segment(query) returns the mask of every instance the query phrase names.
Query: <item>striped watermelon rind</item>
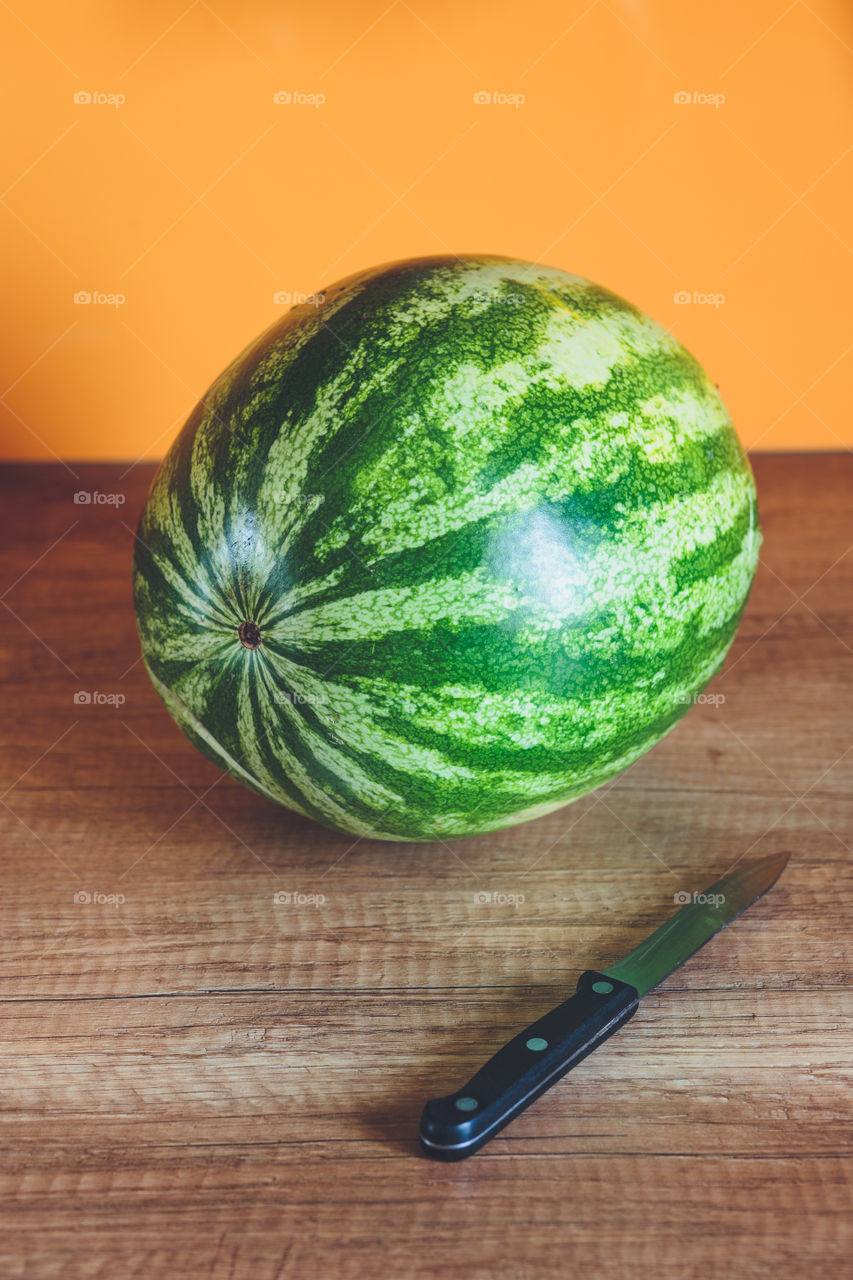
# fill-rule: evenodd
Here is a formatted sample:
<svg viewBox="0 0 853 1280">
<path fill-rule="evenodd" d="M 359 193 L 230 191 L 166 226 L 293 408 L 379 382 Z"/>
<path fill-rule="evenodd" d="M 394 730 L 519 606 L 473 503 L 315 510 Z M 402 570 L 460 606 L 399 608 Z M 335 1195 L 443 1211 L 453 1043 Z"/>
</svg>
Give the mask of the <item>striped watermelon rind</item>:
<svg viewBox="0 0 853 1280">
<path fill-rule="evenodd" d="M 261 794 L 335 829 L 383 839 L 422 840 L 462 836 L 524 822 L 584 794 L 629 766 L 677 722 L 725 659 L 748 595 L 761 545 L 754 481 L 724 405 L 697 361 L 664 329 L 618 296 L 564 271 L 492 256 L 418 258 L 350 276 L 270 327 L 223 372 L 194 411 L 155 476 L 139 525 L 134 560 L 134 593 L 144 660 L 155 687 L 182 730 L 209 759 Z"/>
</svg>

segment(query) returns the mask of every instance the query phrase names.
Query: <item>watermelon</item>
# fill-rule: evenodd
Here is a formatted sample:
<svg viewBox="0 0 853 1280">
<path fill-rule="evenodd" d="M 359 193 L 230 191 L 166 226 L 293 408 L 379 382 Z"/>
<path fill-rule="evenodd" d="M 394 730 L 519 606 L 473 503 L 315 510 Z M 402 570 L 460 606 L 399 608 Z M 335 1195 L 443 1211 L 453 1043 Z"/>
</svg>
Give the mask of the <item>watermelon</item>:
<svg viewBox="0 0 853 1280">
<path fill-rule="evenodd" d="M 153 482 L 139 525 L 134 556 L 134 593 L 142 650 L 152 683 L 181 729 L 207 758 L 260 794 L 336 830 L 387 840 L 436 840 L 496 830 L 547 813 L 614 777 L 655 744 L 680 718 L 724 661 L 749 593 L 760 543 L 754 481 L 726 409 L 700 365 L 666 330 L 610 291 L 561 270 L 492 255 L 414 258 L 354 274 L 289 310 L 217 378 L 172 445 Z"/>
</svg>

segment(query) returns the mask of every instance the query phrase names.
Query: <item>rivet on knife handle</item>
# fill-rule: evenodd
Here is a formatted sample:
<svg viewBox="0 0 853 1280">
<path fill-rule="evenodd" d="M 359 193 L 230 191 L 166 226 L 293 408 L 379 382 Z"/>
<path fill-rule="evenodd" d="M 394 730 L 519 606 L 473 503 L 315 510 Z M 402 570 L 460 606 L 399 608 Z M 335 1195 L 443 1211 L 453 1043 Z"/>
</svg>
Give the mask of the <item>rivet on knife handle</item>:
<svg viewBox="0 0 853 1280">
<path fill-rule="evenodd" d="M 638 993 L 634 987 L 592 970 L 581 975 L 576 994 L 519 1033 L 494 1055 L 463 1088 L 448 1096 L 428 1102 L 422 1115 L 420 1134 L 423 1147 L 432 1157 L 445 1160 L 458 1160 L 472 1154 L 555 1082 L 621 1026 L 638 1010 Z"/>
</svg>

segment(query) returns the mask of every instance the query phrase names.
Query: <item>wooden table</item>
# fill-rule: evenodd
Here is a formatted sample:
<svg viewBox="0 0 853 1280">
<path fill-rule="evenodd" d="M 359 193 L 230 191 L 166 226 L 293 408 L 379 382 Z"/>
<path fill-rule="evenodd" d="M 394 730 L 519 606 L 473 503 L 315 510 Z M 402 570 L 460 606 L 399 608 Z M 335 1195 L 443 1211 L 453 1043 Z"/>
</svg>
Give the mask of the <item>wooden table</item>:
<svg viewBox="0 0 853 1280">
<path fill-rule="evenodd" d="M 153 469 L 142 466 L 8 466 L 3 479 L 2 587 L 3 791 L 2 1277 L 84 1277 L 466 1277 L 838 1277 L 851 1274 L 851 919 L 853 554 L 851 455 L 760 456 L 755 460 L 765 533 L 763 561 L 740 635 L 711 692 L 655 750 L 611 785 L 560 812 L 511 831 L 448 844 L 412 846 L 348 839 L 287 813 L 221 776 L 185 741 L 156 697 L 139 662 L 129 580 L 132 530 Z M 736 859 L 789 848 L 793 859 L 775 890 L 644 1001 L 634 1021 L 468 1163 L 440 1166 L 419 1155 L 415 1131 L 424 1100 L 455 1088 L 502 1040 L 567 995 L 582 967 L 611 963 L 672 911 L 675 891 L 702 888 Z M 75 505 L 75 491 L 126 498 Z"/>
</svg>

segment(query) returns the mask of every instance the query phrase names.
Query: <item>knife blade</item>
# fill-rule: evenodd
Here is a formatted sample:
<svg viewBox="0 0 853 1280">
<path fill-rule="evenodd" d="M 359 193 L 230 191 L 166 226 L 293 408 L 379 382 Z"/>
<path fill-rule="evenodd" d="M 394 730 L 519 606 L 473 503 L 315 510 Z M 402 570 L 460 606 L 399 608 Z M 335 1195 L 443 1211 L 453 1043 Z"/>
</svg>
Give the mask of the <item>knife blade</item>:
<svg viewBox="0 0 853 1280">
<path fill-rule="evenodd" d="M 516 1035 L 487 1062 L 464 1087 L 447 1096 L 427 1102 L 419 1125 L 421 1145 L 426 1154 L 441 1161 L 458 1161 L 476 1152 L 554 1083 L 628 1021 L 638 1009 L 639 1000 L 772 887 L 784 869 L 790 855 L 781 852 L 733 870 L 702 893 L 675 895 L 687 899 L 676 913 L 622 959 L 603 971 L 589 970 L 581 974 L 575 994 Z"/>
</svg>

